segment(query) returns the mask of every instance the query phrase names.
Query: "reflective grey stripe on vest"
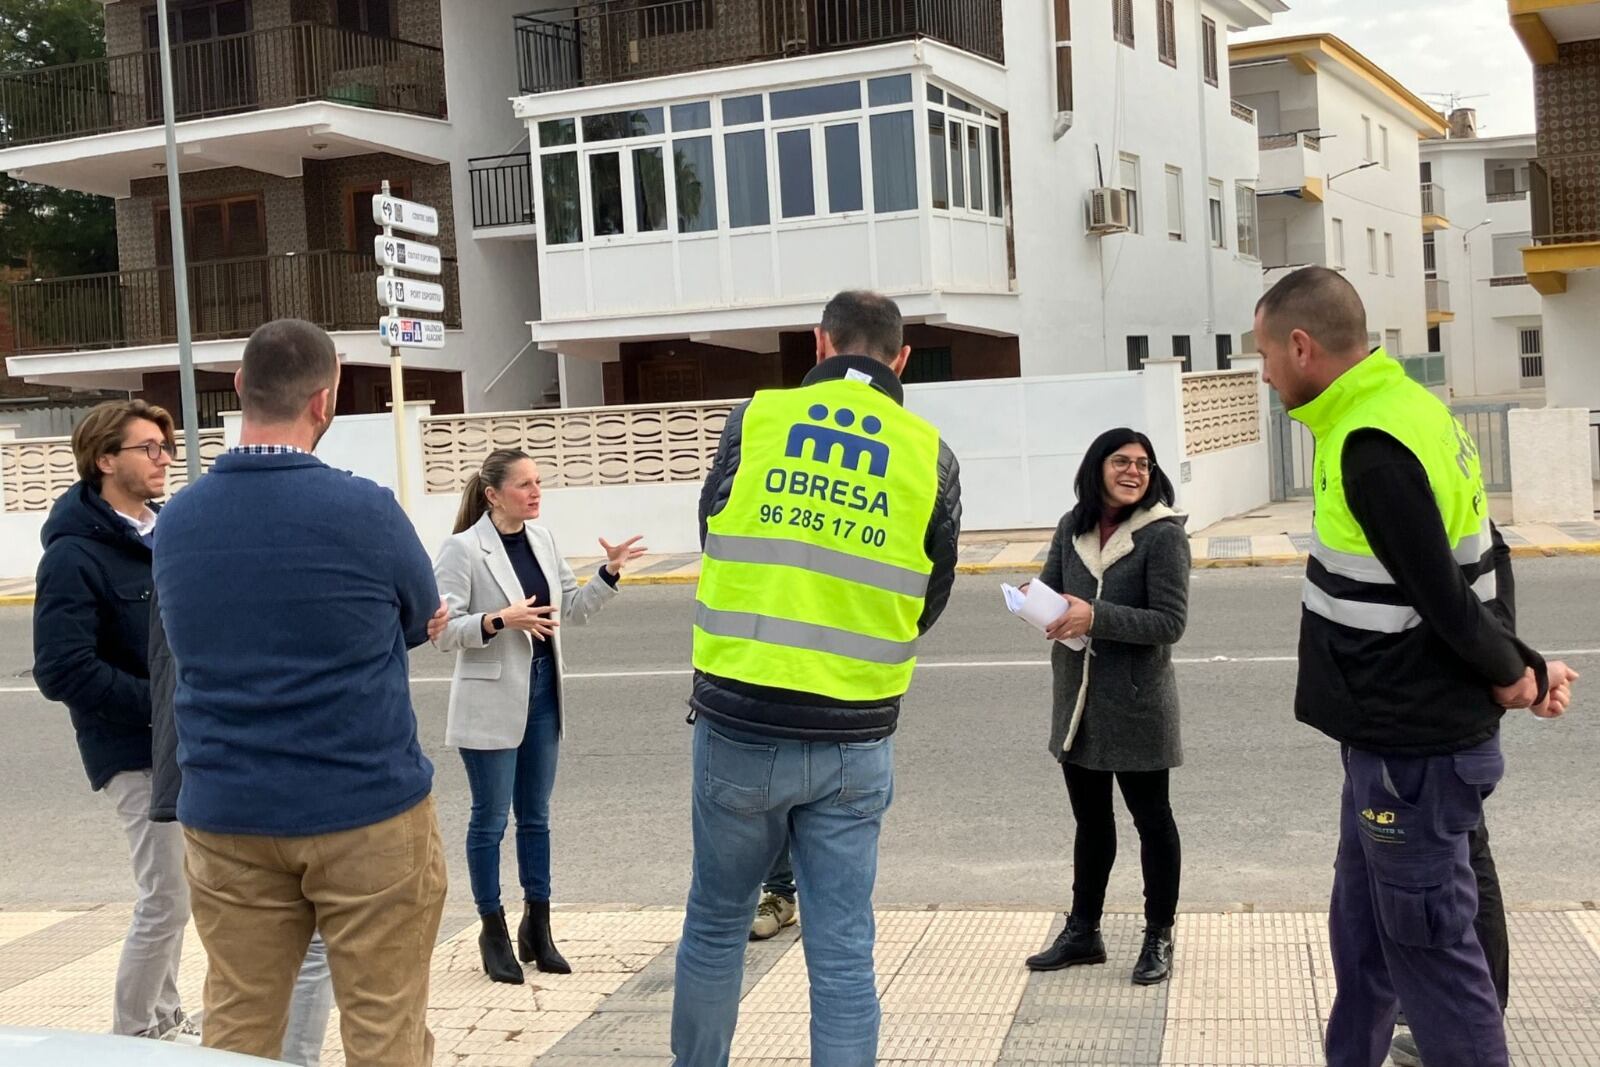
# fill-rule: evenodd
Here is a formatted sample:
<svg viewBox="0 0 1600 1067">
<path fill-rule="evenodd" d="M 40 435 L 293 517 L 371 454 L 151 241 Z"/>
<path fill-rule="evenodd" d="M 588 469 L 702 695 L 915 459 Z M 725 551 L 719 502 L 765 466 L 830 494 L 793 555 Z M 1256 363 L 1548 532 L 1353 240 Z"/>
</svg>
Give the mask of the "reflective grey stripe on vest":
<svg viewBox="0 0 1600 1067">
<path fill-rule="evenodd" d="M 712 534 L 707 536 L 704 551 L 709 558 L 723 562 L 787 565 L 899 594 L 918 597 L 925 596 L 930 576 L 906 568 L 795 540 Z"/>
<path fill-rule="evenodd" d="M 1303 585 L 1302 602 L 1306 609 L 1334 623 L 1356 629 L 1385 633 L 1402 633 L 1421 624 L 1421 616 L 1409 605 L 1380 604 L 1333 597 L 1307 579 Z M 1498 595 L 1497 574 L 1491 570 L 1473 583 L 1472 590 L 1480 600 L 1486 602 L 1496 599 Z"/>
<path fill-rule="evenodd" d="M 1310 555 L 1331 573 L 1357 581 L 1373 584 L 1394 585 L 1394 580 L 1384 565 L 1374 557 L 1336 551 L 1325 546 L 1314 529 Z M 1479 533 L 1466 536 L 1453 551 L 1453 556 L 1458 565 L 1465 567 L 1478 564 L 1492 547 L 1492 535 L 1486 521 Z"/>
<path fill-rule="evenodd" d="M 714 636 L 747 639 L 764 643 L 833 654 L 867 662 L 900 666 L 915 657 L 916 640 L 901 642 L 867 636 L 836 628 L 751 613 L 721 611 L 697 604 L 696 626 Z"/>
</svg>

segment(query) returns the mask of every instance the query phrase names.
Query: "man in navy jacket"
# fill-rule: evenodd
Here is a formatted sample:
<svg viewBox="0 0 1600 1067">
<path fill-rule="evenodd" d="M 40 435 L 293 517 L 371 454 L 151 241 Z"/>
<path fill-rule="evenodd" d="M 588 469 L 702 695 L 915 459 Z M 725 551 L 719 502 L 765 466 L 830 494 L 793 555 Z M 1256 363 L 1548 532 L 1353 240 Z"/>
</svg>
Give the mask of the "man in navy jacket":
<svg viewBox="0 0 1600 1067">
<path fill-rule="evenodd" d="M 153 501 L 163 496 L 173 452 L 173 422 L 166 411 L 138 399 L 99 404 L 76 428 L 71 443 L 80 480 L 57 500 L 41 534 L 45 550 L 38 569 L 34 619 L 34 676 L 44 697 L 67 704 L 90 785 L 110 798 L 128 838 L 138 897 L 119 965 L 113 1012 L 114 1033 L 196 1043 L 199 1032 L 180 1007 L 176 981 L 190 899 L 183 873 L 183 840 L 176 828 L 149 820 L 152 757 L 151 700 L 146 662 L 151 600 L 151 536 L 157 518 Z"/>
<path fill-rule="evenodd" d="M 209 956 L 204 1044 L 272 1059 L 280 1053 L 293 983 L 315 929 L 327 947 L 348 1067 L 418 1067 L 431 1062 L 433 1040 L 426 1026 L 429 964 L 445 898 L 445 865 L 431 792 L 432 766 L 420 749 L 408 681 L 408 649 L 427 641 L 429 622 L 440 606 L 429 557 L 390 491 L 324 464 L 311 453 L 332 421 L 340 367 L 332 341 L 319 327 L 299 320 L 277 320 L 258 328 L 246 344 L 236 382 L 244 413 L 240 444 L 218 458 L 205 478 L 176 496 L 164 512 L 154 560 L 161 618 L 178 671 L 174 702 L 182 782 L 177 815 L 185 830 L 195 923 Z"/>
</svg>

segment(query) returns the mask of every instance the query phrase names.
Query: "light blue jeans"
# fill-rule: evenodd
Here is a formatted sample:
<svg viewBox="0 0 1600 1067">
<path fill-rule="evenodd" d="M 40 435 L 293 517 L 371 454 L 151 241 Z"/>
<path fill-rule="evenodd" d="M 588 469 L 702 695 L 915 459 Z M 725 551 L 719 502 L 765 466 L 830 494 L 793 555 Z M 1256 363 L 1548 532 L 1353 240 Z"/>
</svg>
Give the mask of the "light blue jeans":
<svg viewBox="0 0 1600 1067">
<path fill-rule="evenodd" d="M 787 843 L 799 892 L 806 902 L 806 933 L 803 943 L 811 984 L 811 1063 L 817 1067 L 871 1067 L 876 1058 L 880 1020 L 873 962 L 875 927 L 872 905 L 881 824 L 893 792 L 893 738 L 861 743 L 802 742 L 740 733 L 697 720 L 693 745 L 692 823 L 694 847 L 693 877 L 677 959 L 671 1045 L 677 1067 L 725 1067 L 736 1024 L 747 941 L 763 878 Z"/>
<path fill-rule="evenodd" d="M 287 1026 L 280 1055 L 280 1061 L 304 1067 L 318 1067 L 333 1004 L 333 993 L 326 947 L 319 933 L 315 933 L 310 943 L 292 992 Z"/>
</svg>

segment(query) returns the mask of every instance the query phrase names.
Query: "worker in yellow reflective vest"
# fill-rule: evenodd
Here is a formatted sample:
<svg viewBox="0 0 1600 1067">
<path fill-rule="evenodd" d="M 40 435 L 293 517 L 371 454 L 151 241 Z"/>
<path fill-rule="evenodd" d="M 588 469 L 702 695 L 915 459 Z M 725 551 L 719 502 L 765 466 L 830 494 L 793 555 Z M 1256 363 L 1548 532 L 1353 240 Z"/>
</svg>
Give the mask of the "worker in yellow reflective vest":
<svg viewBox="0 0 1600 1067">
<path fill-rule="evenodd" d="M 1380 348 L 1369 353 L 1366 313 L 1353 286 L 1335 271 L 1310 266 L 1282 278 L 1259 302 L 1254 329 L 1269 381 L 1293 417 L 1314 434 L 1314 535 L 1303 589 L 1296 716 L 1341 742 L 1345 777 L 1329 930 L 1337 991 L 1325 1048 L 1330 1067 L 1380 1067 L 1389 1052 L 1397 1009 L 1403 1009 L 1421 1059 L 1436 1067 L 1506 1067 L 1502 1000 L 1484 948 L 1504 957 L 1504 915 L 1480 914 L 1474 855 L 1490 865 L 1482 804 L 1504 772 L 1499 723 L 1506 708 L 1527 708 L 1546 718 L 1562 714 L 1576 674 L 1543 658 L 1516 637 L 1510 553 L 1491 522 L 1475 442 L 1450 411 Z"/>
<path fill-rule="evenodd" d="M 880 825 L 893 793 L 892 736 L 915 663 L 917 641 L 942 613 L 953 583 L 961 515 L 957 460 L 931 424 L 906 410 L 899 376 L 909 357 L 898 306 L 880 294 L 844 291 L 829 301 L 815 335 L 818 362 L 798 388 L 761 391 L 730 415 L 700 501 L 703 553 L 694 624 L 693 876 L 676 969 L 671 1048 L 679 1067 L 718 1067 L 727 1063 L 737 1015 L 746 943 L 763 878 L 786 848 L 806 914 L 813 1064 L 848 1067 L 875 1063 L 880 1018 L 874 978 L 872 901 Z"/>
</svg>

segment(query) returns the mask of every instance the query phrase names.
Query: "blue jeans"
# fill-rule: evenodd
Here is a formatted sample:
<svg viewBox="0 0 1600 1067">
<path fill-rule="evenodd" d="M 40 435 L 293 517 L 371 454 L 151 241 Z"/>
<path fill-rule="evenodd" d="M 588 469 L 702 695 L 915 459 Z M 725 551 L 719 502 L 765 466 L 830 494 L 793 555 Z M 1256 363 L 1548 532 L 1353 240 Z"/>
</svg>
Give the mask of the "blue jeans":
<svg viewBox="0 0 1600 1067">
<path fill-rule="evenodd" d="M 326 946 L 317 932 L 312 938 L 293 988 L 290 1004 L 288 1021 L 280 1056 L 281 1061 L 303 1067 L 318 1067 L 333 1004 L 333 993 Z"/>
<path fill-rule="evenodd" d="M 873 963 L 875 927 L 872 905 L 881 822 L 893 794 L 893 738 L 861 743 L 805 742 L 748 735 L 712 726 L 701 718 L 694 727 L 692 821 L 694 845 L 693 877 L 677 959 L 672 1028 L 673 1061 L 681 1067 L 725 1067 L 738 1015 L 746 946 L 763 879 L 787 844 L 800 894 L 806 897 L 806 934 L 803 944 L 810 976 L 812 1063 L 818 1067 L 870 1067 L 876 1060 L 880 1018 Z"/>
<path fill-rule="evenodd" d="M 559 752 L 559 716 L 555 666 L 551 657 L 536 657 L 532 665 L 528 722 L 522 742 L 516 749 L 461 749 L 472 800 L 466 846 L 470 883 L 479 915 L 492 915 L 502 909 L 499 866 L 501 845 L 507 825 L 509 808 L 515 814 L 518 873 L 526 901 L 548 901 L 551 895 L 549 814 Z"/>
</svg>

